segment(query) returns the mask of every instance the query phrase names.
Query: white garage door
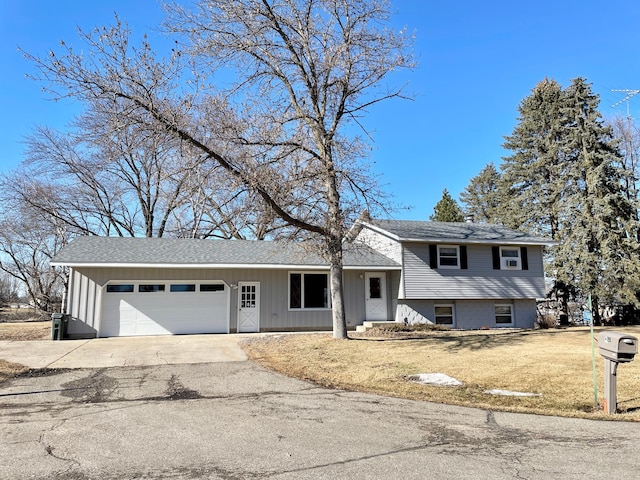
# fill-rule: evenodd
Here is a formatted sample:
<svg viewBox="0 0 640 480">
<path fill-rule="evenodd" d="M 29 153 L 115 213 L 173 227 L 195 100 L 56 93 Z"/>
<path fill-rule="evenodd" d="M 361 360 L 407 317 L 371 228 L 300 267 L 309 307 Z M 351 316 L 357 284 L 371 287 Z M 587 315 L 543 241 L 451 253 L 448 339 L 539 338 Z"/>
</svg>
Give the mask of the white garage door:
<svg viewBox="0 0 640 480">
<path fill-rule="evenodd" d="M 130 283 L 120 282 L 107 285 L 103 293 L 103 301 L 100 337 L 176 334 L 215 333 L 229 333 L 229 290 L 222 282 L 208 282 L 198 283 L 180 282 Z"/>
</svg>

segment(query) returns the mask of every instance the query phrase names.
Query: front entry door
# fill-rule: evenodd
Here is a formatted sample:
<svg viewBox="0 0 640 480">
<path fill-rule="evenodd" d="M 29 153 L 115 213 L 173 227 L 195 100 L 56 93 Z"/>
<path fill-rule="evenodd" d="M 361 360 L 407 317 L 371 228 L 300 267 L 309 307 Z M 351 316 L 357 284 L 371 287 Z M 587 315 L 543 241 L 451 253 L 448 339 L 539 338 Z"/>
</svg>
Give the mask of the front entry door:
<svg viewBox="0 0 640 480">
<path fill-rule="evenodd" d="M 365 273 L 365 308 L 366 320 L 371 321 L 384 321 L 388 320 L 387 315 L 386 284 L 386 273 Z"/>
<path fill-rule="evenodd" d="M 259 332 L 260 324 L 260 282 L 238 282 L 238 332 Z"/>
</svg>

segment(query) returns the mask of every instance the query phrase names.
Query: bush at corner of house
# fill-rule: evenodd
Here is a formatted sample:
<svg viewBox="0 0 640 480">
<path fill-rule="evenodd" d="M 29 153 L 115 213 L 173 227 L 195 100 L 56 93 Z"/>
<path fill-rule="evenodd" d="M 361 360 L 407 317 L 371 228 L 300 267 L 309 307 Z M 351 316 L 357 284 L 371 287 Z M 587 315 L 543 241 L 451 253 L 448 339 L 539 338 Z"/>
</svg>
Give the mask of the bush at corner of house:
<svg viewBox="0 0 640 480">
<path fill-rule="evenodd" d="M 540 329 L 545 329 L 556 328 L 557 322 L 555 315 L 549 314 L 545 314 L 543 315 L 539 315 L 536 320 L 536 327 Z"/>
</svg>

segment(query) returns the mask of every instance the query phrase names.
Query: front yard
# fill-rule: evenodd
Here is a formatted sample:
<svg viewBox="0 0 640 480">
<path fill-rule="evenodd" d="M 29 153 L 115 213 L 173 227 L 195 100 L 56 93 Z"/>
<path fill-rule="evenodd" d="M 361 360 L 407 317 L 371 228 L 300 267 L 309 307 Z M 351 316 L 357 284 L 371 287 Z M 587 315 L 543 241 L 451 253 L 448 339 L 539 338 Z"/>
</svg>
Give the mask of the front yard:
<svg viewBox="0 0 640 480">
<path fill-rule="evenodd" d="M 527 331 L 457 331 L 424 333 L 420 338 L 400 338 L 396 335 L 383 334 L 379 337 L 354 338 L 346 341 L 335 341 L 328 334 L 272 335 L 250 341 L 243 346 L 251 359 L 284 374 L 313 382 L 323 386 L 362 391 L 407 398 L 497 410 L 592 418 L 612 418 L 601 413 L 603 397 L 603 361 L 596 349 L 598 397 L 599 406 L 594 406 L 591 337 L 588 327 L 562 329 Z M 634 362 L 619 365 L 618 373 L 618 419 L 640 421 L 640 356 Z M 423 373 L 443 373 L 464 382 L 458 387 L 424 385 L 408 381 L 408 377 Z M 537 394 L 530 397 L 494 395 L 485 392 L 494 389 Z M 640 327 L 625 327 L 616 329 L 640 338 Z"/>
<path fill-rule="evenodd" d="M 313 382 L 322 386 L 375 393 L 384 395 L 497 410 L 590 418 L 601 418 L 640 421 L 640 354 L 632 363 L 621 364 L 618 369 L 618 406 L 620 414 L 612 417 L 602 414 L 603 388 L 603 360 L 596 350 L 598 405 L 594 402 L 590 330 L 585 326 L 563 329 L 524 331 L 520 330 L 432 331 L 409 333 L 382 331 L 361 335 L 350 332 L 350 340 L 333 340 L 330 334 L 274 334 L 248 338 L 242 344 L 250 359 L 286 375 Z M 25 322 L 21 323 L 0 323 L 0 340 L 45 340 L 50 338 L 50 322 Z M 451 387 L 418 384 L 408 380 L 410 376 L 425 373 L 442 373 L 463 382 L 463 386 Z M 0 351 L 0 382 L 26 371 L 26 367 L 4 361 Z M 527 397 L 493 395 L 485 392 L 496 389 L 537 395 Z M 640 326 L 614 328 L 640 338 Z"/>
</svg>

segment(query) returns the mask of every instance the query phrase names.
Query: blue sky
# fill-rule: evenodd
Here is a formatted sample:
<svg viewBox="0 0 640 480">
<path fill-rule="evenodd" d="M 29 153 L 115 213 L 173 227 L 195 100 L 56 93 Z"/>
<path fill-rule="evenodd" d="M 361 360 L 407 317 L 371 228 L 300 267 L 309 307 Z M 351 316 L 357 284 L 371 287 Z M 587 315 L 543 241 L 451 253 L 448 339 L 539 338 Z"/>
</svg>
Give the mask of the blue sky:
<svg viewBox="0 0 640 480">
<path fill-rule="evenodd" d="M 415 54 L 419 64 L 414 72 L 397 78 L 398 82 L 411 81 L 407 90 L 416 96 L 413 101 L 393 101 L 374 108 L 363 121 L 375 140 L 371 157 L 375 170 L 397 202 L 414 208 L 396 213 L 399 219 L 427 219 L 445 187 L 456 199 L 471 179 L 490 161 L 498 164 L 505 153 L 502 148 L 503 136 L 511 133 L 516 123 L 518 103 L 545 77 L 553 78 L 564 86 L 577 76 L 585 77 L 602 99 L 600 110 L 604 116 L 626 115 L 626 104 L 610 107 L 625 96 L 612 89 L 640 89 L 640 34 L 640 2 L 625 0 L 609 3 L 587 0 L 540 0 L 536 2 L 498 1 L 394 0 L 391 6 L 397 13 L 393 24 L 407 27 L 416 34 Z M 113 23 L 114 11 L 138 33 L 152 30 L 163 17 L 157 0 L 109 0 L 101 2 L 32 0 L 0 0 L 0 59 L 2 67 L 0 88 L 0 172 L 17 167 L 22 158 L 23 139 L 37 124 L 63 128 L 78 110 L 71 101 L 52 102 L 41 92 L 41 86 L 25 77 L 31 68 L 17 50 L 18 46 L 34 54 L 45 54 L 63 39 L 69 44 L 77 43 L 76 27 L 86 28 Z M 640 109 L 639 95 L 630 101 L 630 114 L 635 117 Z"/>
</svg>

